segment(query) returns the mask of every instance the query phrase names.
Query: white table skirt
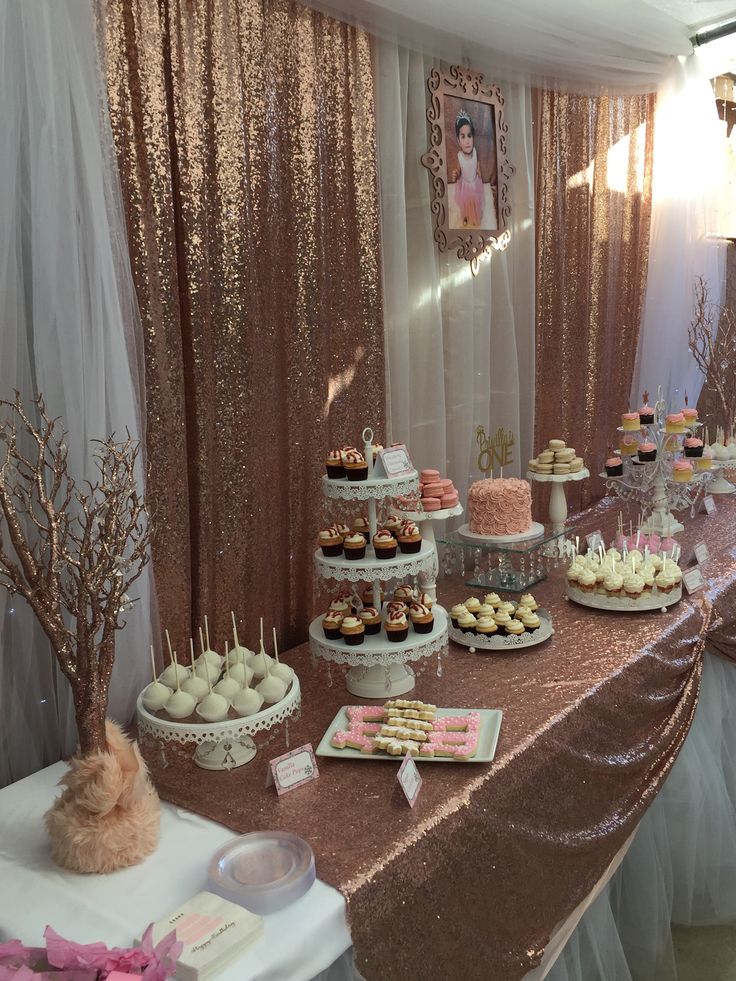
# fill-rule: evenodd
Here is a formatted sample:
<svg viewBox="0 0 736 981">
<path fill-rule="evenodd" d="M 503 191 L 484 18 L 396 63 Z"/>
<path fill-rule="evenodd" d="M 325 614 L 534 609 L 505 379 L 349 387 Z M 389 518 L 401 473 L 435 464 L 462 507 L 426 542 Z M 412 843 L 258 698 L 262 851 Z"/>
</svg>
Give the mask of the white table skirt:
<svg viewBox="0 0 736 981">
<path fill-rule="evenodd" d="M 160 919 L 206 886 L 207 865 L 213 852 L 236 836 L 225 828 L 167 803 L 162 805 L 161 843 L 155 853 L 141 865 L 106 875 L 81 875 L 61 870 L 52 863 L 42 817 L 52 802 L 66 764 L 58 763 L 0 791 L 0 940 L 18 938 L 29 945 L 42 946 L 45 926 L 50 924 L 60 935 L 79 942 L 103 941 L 110 946 L 129 946 L 150 922 Z M 223 981 L 308 981 L 330 967 L 351 945 L 344 900 L 338 891 L 317 879 L 307 895 L 283 911 L 266 917 L 263 939 L 218 977 Z M 331 978 L 359 977 L 351 971 L 349 955 L 329 973 Z"/>
</svg>

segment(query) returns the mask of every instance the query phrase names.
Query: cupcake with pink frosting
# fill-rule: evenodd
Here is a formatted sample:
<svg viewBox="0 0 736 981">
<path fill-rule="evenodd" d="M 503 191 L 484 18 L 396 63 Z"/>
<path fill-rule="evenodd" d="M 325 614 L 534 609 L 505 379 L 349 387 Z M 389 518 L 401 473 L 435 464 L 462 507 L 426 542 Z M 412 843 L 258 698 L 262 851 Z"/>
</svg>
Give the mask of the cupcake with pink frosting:
<svg viewBox="0 0 736 981">
<path fill-rule="evenodd" d="M 648 392 L 644 390 L 643 397 L 643 403 L 639 410 L 640 421 L 642 425 L 650 425 L 654 424 L 654 408 L 648 404 L 649 396 Z"/>
<path fill-rule="evenodd" d="M 673 477 L 676 482 L 689 482 L 693 474 L 693 468 L 692 464 L 684 460 L 677 460 L 673 466 Z"/>
<path fill-rule="evenodd" d="M 692 458 L 698 458 L 703 457 L 704 445 L 702 440 L 694 436 L 690 436 L 684 440 L 684 456 Z"/>
</svg>

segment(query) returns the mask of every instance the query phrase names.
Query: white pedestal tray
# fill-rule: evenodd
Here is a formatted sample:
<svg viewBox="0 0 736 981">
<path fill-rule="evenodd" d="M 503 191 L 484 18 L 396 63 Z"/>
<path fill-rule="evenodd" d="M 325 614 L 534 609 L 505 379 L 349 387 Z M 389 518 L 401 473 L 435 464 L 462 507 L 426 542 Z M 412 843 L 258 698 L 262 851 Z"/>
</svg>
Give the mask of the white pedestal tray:
<svg viewBox="0 0 736 981">
<path fill-rule="evenodd" d="M 350 665 L 346 680 L 348 690 L 359 697 L 374 698 L 396 697 L 414 688 L 414 674 L 406 663 L 438 653 L 447 643 L 447 619 L 445 611 L 435 604 L 432 609 L 435 618 L 432 633 L 417 635 L 410 622 L 407 640 L 401 644 L 388 641 L 383 626 L 380 634 L 366 636 L 362 645 L 351 647 L 341 640 L 331 642 L 324 637 L 321 615 L 312 621 L 309 629 L 311 654 L 331 662 Z M 419 552 L 412 554 L 397 553 L 393 559 L 377 559 L 371 543 L 377 531 L 377 503 L 389 497 L 407 496 L 419 490 L 417 470 L 393 478 L 373 477 L 372 429 L 366 428 L 363 432 L 365 458 L 368 463 L 368 478 L 364 481 L 352 481 L 322 477 L 322 489 L 326 497 L 334 499 L 367 501 L 369 531 L 365 559 L 348 561 L 344 556 L 326 557 L 319 548 L 314 557 L 316 571 L 321 578 L 350 582 L 371 581 L 375 596 L 380 595 L 380 581 L 415 575 L 437 566 L 436 545 L 423 539 Z"/>
<path fill-rule="evenodd" d="M 501 544 L 525 541 L 540 537 L 545 534 L 545 529 L 544 525 L 533 521 L 530 527 L 527 531 L 518 534 L 495 536 L 482 535 L 471 532 L 469 524 L 465 524 L 458 528 L 457 533 L 462 539 L 472 544 Z"/>
<path fill-rule="evenodd" d="M 538 645 L 551 638 L 555 633 L 548 611 L 539 608 L 536 612 L 540 620 L 540 627 L 535 631 L 516 636 L 506 635 L 485 637 L 481 635 L 471 634 L 454 627 L 450 623 L 449 630 L 450 639 L 459 644 L 469 647 L 471 652 L 479 651 L 493 653 L 513 653 L 526 648 Z"/>
<path fill-rule="evenodd" d="M 194 761 L 201 768 L 213 770 L 230 770 L 250 762 L 256 756 L 257 748 L 252 736 L 259 732 L 273 728 L 299 712 L 301 707 L 301 694 L 298 678 L 295 673 L 284 699 L 248 717 L 229 718 L 220 722 L 210 723 L 194 721 L 195 716 L 182 720 L 176 720 L 149 712 L 142 703 L 142 692 L 137 699 L 137 724 L 140 733 L 165 742 L 174 742 L 182 744 L 195 743 Z"/>
<path fill-rule="evenodd" d="M 343 639 L 331 640 L 324 636 L 321 617 L 316 618 L 310 625 L 309 632 L 311 653 L 327 661 L 350 666 L 346 679 L 347 689 L 356 696 L 366 698 L 396 697 L 412 689 L 414 685 L 414 674 L 407 662 L 418 660 L 440 652 L 448 643 L 448 617 L 443 607 L 434 604 L 432 608 L 434 623 L 432 631 L 425 634 L 416 633 L 410 623 L 406 641 L 398 643 L 389 640 L 383 628 L 379 634 L 366 635 L 362 644 L 350 647 Z"/>
<path fill-rule="evenodd" d="M 549 503 L 549 518 L 554 531 L 559 532 L 564 530 L 568 513 L 568 509 L 564 484 L 570 482 L 575 482 L 588 478 L 590 474 L 587 468 L 583 467 L 580 471 L 569 474 L 543 474 L 532 471 L 527 471 L 526 478 L 531 481 L 543 483 L 548 482 L 552 484 Z"/>
<path fill-rule="evenodd" d="M 736 472 L 736 459 L 732 463 L 714 462 L 712 466 L 715 477 L 708 488 L 708 493 L 720 495 L 725 494 L 730 494 L 736 491 L 736 486 L 725 477 L 724 471 L 728 470 L 732 470 Z"/>
<path fill-rule="evenodd" d="M 463 507 L 459 503 L 456 507 L 429 511 L 414 512 L 397 509 L 397 514 L 420 525 L 423 537 L 434 549 L 434 562 L 429 568 L 419 573 L 419 582 L 422 590 L 428 593 L 432 599 L 436 601 L 436 580 L 439 573 L 439 561 L 437 552 L 435 534 L 433 524 L 436 522 L 463 515 Z"/>
<path fill-rule="evenodd" d="M 650 612 L 659 610 L 663 612 L 669 607 L 679 602 L 682 596 L 682 586 L 674 588 L 670 593 L 661 593 L 655 590 L 649 597 L 634 600 L 628 597 L 610 597 L 595 593 L 587 593 L 569 585 L 566 589 L 567 598 L 581 605 L 600 610 L 619 612 Z"/>
</svg>

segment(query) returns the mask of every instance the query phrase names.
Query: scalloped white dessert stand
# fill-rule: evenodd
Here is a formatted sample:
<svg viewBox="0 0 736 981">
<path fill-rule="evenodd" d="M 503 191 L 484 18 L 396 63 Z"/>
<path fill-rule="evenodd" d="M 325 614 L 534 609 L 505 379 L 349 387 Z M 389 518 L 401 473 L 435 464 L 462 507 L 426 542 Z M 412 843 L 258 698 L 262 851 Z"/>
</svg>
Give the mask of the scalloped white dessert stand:
<svg viewBox="0 0 736 981">
<path fill-rule="evenodd" d="M 450 625 L 449 630 L 450 639 L 460 644 L 470 648 L 471 653 L 479 651 L 488 651 L 494 653 L 513 653 L 519 650 L 537 645 L 551 638 L 555 632 L 548 612 L 540 608 L 536 611 L 540 621 L 540 627 L 535 631 L 516 636 L 494 636 L 487 637 L 462 631 Z"/>
<path fill-rule="evenodd" d="M 628 597 L 611 597 L 593 592 L 588 593 L 567 585 L 566 590 L 566 597 L 574 602 L 587 607 L 601 610 L 621 612 L 650 612 L 659 610 L 664 613 L 667 608 L 679 602 L 682 597 L 682 586 L 674 588 L 670 593 L 652 593 L 646 598 L 633 599 Z"/>
<path fill-rule="evenodd" d="M 568 513 L 568 508 L 564 483 L 580 481 L 590 476 L 588 469 L 584 467 L 580 471 L 570 474 L 543 474 L 532 471 L 528 471 L 526 475 L 527 480 L 543 483 L 548 482 L 552 484 L 549 502 L 549 519 L 555 532 L 564 532 Z"/>
<path fill-rule="evenodd" d="M 331 641 L 324 636 L 321 616 L 312 621 L 309 628 L 310 650 L 313 655 L 329 662 L 351 665 L 346 677 L 346 688 L 354 695 L 365 698 L 395 697 L 411 690 L 415 683 L 415 675 L 407 662 L 431 656 L 444 648 L 448 643 L 447 616 L 443 608 L 435 603 L 432 608 L 434 622 L 432 631 L 426 634 L 416 633 L 410 621 L 407 641 L 396 643 L 388 640 L 383 629 L 378 635 L 364 635 L 363 644 L 351 646 L 341 639 Z M 372 429 L 366 428 L 363 432 L 365 455 L 369 470 L 367 481 L 352 481 L 323 477 L 322 486 L 325 496 L 332 499 L 368 501 L 369 538 L 365 558 L 361 560 L 348 560 L 343 556 L 325 557 L 319 548 L 314 557 L 316 572 L 321 578 L 349 582 L 372 581 L 374 597 L 380 596 L 380 581 L 434 570 L 435 579 L 437 574 L 437 554 L 435 542 L 423 538 L 419 552 L 412 554 L 398 552 L 393 559 L 377 559 L 372 544 L 377 528 L 377 502 L 388 497 L 404 496 L 415 492 L 419 485 L 417 472 L 393 478 L 373 478 Z"/>
<path fill-rule="evenodd" d="M 724 470 L 731 469 L 736 470 L 736 460 L 733 465 L 720 462 L 712 464 L 712 468 L 716 475 L 714 479 L 708 488 L 708 493 L 720 495 L 733 493 L 736 488 L 725 476 Z"/>
<path fill-rule="evenodd" d="M 252 736 L 261 731 L 268 730 L 284 722 L 301 709 L 301 694 L 298 678 L 295 673 L 284 699 L 250 716 L 211 723 L 201 723 L 185 720 L 180 721 L 160 717 L 148 711 L 142 703 L 142 692 L 137 699 L 137 721 L 139 732 L 165 742 L 197 743 L 193 758 L 196 764 L 204 769 L 217 770 L 230 770 L 250 762 L 256 756 L 257 748 Z"/>
</svg>

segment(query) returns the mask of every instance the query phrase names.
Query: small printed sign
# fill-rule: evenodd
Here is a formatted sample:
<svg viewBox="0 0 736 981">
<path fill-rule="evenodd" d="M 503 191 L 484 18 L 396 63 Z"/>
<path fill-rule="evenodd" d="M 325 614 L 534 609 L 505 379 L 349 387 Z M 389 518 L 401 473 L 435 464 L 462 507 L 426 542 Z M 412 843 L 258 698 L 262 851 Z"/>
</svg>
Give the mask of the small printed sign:
<svg viewBox="0 0 736 981">
<path fill-rule="evenodd" d="M 705 586 L 705 582 L 700 568 L 697 566 L 683 574 L 683 582 L 688 593 L 691 594 Z"/>
<path fill-rule="evenodd" d="M 422 779 L 418 769 L 414 760 L 408 752 L 402 763 L 397 775 L 397 779 L 410 806 L 413 808 L 416 802 L 422 783 Z"/>
<path fill-rule="evenodd" d="M 589 551 L 596 551 L 600 546 L 604 545 L 602 532 L 598 530 L 586 536 L 586 542 Z"/>
<path fill-rule="evenodd" d="M 710 515 L 716 512 L 716 504 L 714 499 L 712 495 L 705 495 L 703 502 L 706 513 Z"/>
<path fill-rule="evenodd" d="M 318 778 L 319 774 L 312 745 L 308 743 L 270 761 L 266 786 L 274 785 L 279 796 Z"/>
<path fill-rule="evenodd" d="M 379 451 L 378 458 L 381 462 L 386 477 L 390 478 L 402 476 L 410 474 L 414 472 L 414 467 L 409 456 L 406 446 L 403 444 L 397 444 Z"/>
<path fill-rule="evenodd" d="M 707 561 L 709 557 L 709 554 L 707 546 L 704 542 L 699 542 L 695 547 L 694 552 L 697 562 L 701 565 Z"/>
</svg>

